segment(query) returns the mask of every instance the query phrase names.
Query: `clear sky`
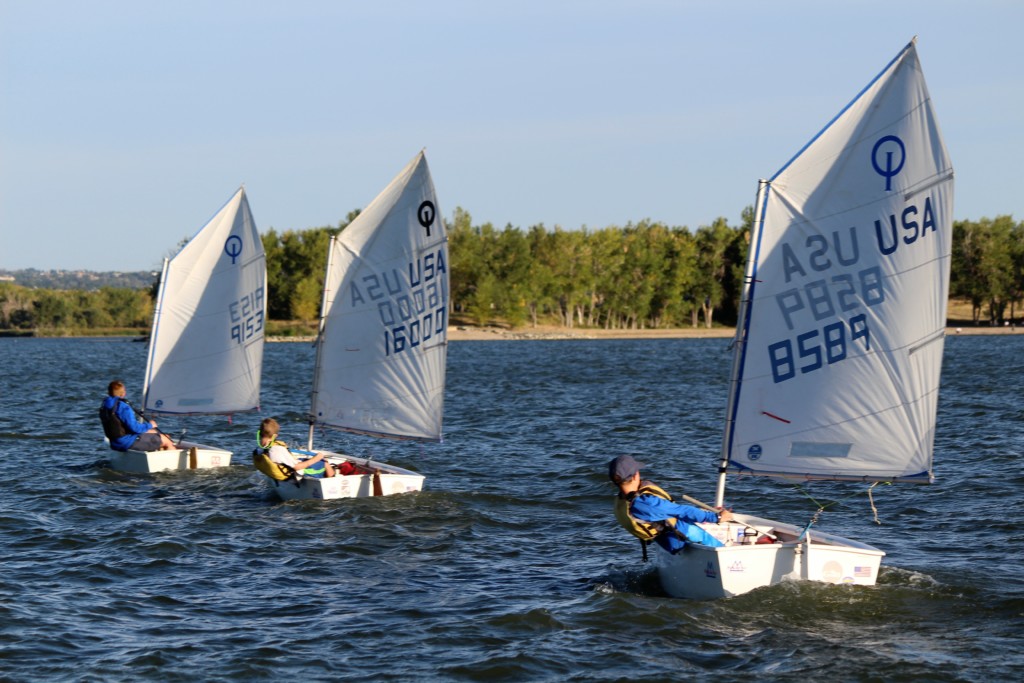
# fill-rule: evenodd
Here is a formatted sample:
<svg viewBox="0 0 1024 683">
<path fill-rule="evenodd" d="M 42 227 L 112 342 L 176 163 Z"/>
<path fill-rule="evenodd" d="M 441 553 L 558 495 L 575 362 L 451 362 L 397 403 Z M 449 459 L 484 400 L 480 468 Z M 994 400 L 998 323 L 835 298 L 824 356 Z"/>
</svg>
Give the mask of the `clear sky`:
<svg viewBox="0 0 1024 683">
<path fill-rule="evenodd" d="M 172 0 L 0 0 L 0 269 L 155 270 L 183 238 L 192 236 L 243 183 L 260 232 L 337 225 L 352 210 L 364 207 L 419 150 L 425 147 L 444 217 L 462 206 L 478 224 L 596 229 L 649 219 L 694 229 L 722 215 L 734 226 L 753 199 L 758 178 L 772 175 L 876 75 L 914 36 L 956 175 L 956 219 L 977 219 L 1007 214 L 1024 220 L 1024 194 L 1017 182 L 1024 155 L 1024 3 L 1017 0 L 616 0 Z"/>
</svg>

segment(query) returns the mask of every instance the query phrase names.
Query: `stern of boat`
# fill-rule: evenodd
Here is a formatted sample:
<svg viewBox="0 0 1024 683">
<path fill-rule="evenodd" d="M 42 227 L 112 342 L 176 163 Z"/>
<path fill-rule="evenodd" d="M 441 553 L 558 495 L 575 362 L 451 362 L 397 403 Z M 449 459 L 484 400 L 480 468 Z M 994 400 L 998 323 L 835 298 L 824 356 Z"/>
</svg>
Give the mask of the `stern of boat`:
<svg viewBox="0 0 1024 683">
<path fill-rule="evenodd" d="M 130 473 L 146 474 L 159 472 L 227 467 L 231 464 L 232 452 L 208 446 L 181 441 L 178 448 L 171 450 L 146 451 L 130 450 L 122 452 L 113 450 L 110 460 L 112 470 Z M 190 452 L 192 447 L 196 448 L 194 458 Z"/>
<path fill-rule="evenodd" d="M 727 545 L 717 547 L 689 544 L 674 556 L 658 546 L 656 553 L 659 578 L 665 591 L 674 597 L 693 599 L 714 599 L 739 595 L 763 586 L 775 585 L 785 580 L 809 580 L 835 584 L 874 585 L 884 552 L 871 546 L 831 534 L 812 532 L 810 544 L 797 527 L 758 518 L 737 516 L 741 523 L 701 524 L 703 528 Z"/>
<path fill-rule="evenodd" d="M 336 466 L 346 462 L 351 462 L 366 470 L 379 470 L 380 494 L 375 493 L 374 480 L 375 475 L 371 472 L 367 472 L 323 478 L 305 477 L 298 481 L 286 481 L 274 482 L 274 491 L 284 500 L 329 500 L 333 499 L 371 497 L 375 495 L 391 495 L 421 491 L 425 479 L 423 475 L 396 466 L 369 460 L 362 460 L 332 453 L 327 455 L 327 460 Z"/>
</svg>

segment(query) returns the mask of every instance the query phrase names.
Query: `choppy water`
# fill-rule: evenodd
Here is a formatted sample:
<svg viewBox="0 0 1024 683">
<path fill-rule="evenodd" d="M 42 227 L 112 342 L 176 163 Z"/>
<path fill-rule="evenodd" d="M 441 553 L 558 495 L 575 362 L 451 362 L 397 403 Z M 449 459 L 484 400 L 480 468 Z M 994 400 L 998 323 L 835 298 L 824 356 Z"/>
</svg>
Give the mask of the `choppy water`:
<svg viewBox="0 0 1024 683">
<path fill-rule="evenodd" d="M 878 487 L 875 497 L 882 525 L 875 526 L 865 495 L 857 495 L 825 515 L 820 527 L 871 542 L 887 551 L 878 586 L 867 588 L 797 583 L 762 589 L 735 599 L 697 603 L 666 598 L 633 539 L 615 525 L 603 466 L 620 451 L 645 455 L 651 477 L 671 491 L 711 500 L 729 360 L 725 340 L 460 342 L 450 345 L 445 444 L 419 446 L 330 435 L 320 443 L 380 458 L 427 474 L 426 489 L 420 494 L 327 503 L 279 503 L 247 462 L 259 416 L 199 419 L 161 426 L 235 451 L 235 465 L 225 470 L 145 477 L 107 470 L 96 410 L 110 378 L 124 378 L 137 401 L 145 364 L 145 345 L 122 341 L 0 339 L 0 452 L 8 473 L 0 497 L 0 681 L 487 680 L 541 681 L 654 680 L 976 681 L 1017 679 L 1024 668 L 1020 631 L 1024 615 L 1024 488 L 1024 401 L 1020 375 L 1023 335 L 948 339 L 937 442 L 935 487 Z M 313 352 L 305 344 L 271 344 L 267 350 L 263 413 L 279 417 L 290 440 L 302 441 Z M 733 507 L 791 521 L 807 520 L 817 507 L 805 494 L 783 483 L 741 480 L 729 488 Z M 809 492 L 818 500 L 845 498 L 863 489 L 821 483 Z"/>
</svg>

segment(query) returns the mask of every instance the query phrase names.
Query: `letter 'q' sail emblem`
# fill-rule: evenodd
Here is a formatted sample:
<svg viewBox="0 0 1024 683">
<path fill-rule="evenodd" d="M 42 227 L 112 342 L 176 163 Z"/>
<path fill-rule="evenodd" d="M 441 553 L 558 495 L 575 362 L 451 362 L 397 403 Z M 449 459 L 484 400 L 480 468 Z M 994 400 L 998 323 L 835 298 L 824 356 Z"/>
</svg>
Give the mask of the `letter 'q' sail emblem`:
<svg viewBox="0 0 1024 683">
<path fill-rule="evenodd" d="M 901 171 L 906 159 L 906 152 L 903 142 L 898 136 L 888 135 L 879 139 L 874 146 L 872 152 L 872 164 L 875 171 L 886 179 L 885 191 L 891 191 L 891 179 Z M 898 163 L 894 164 L 894 156 L 898 151 Z"/>
<path fill-rule="evenodd" d="M 231 257 L 233 266 L 236 262 L 237 257 L 242 254 L 242 239 L 236 235 L 230 235 L 225 242 L 224 250 L 227 255 Z"/>
<path fill-rule="evenodd" d="M 430 229 L 433 222 L 434 222 L 436 210 L 434 205 L 431 201 L 427 200 L 421 203 L 418 209 L 418 220 L 421 226 L 425 228 L 427 236 L 429 237 L 431 233 Z"/>
</svg>

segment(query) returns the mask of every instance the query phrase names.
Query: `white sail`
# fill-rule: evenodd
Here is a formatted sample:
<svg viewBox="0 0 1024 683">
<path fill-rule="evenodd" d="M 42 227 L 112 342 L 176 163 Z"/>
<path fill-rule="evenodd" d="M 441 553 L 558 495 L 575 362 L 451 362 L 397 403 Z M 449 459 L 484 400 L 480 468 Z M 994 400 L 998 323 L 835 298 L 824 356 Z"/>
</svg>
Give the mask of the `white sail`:
<svg viewBox="0 0 1024 683">
<path fill-rule="evenodd" d="M 749 283 L 723 451 L 730 471 L 810 479 L 929 482 L 948 295 L 953 209 L 953 174 L 913 42 L 819 134 L 764 186 L 759 195 L 748 273 Z"/>
<path fill-rule="evenodd" d="M 243 189 L 239 189 L 221 210 L 165 265 L 154 320 L 144 388 L 144 403 L 147 413 L 180 414 L 230 413 L 256 409 L 259 402 L 266 302 L 266 271 L 264 250 Z"/>
<path fill-rule="evenodd" d="M 330 242 L 310 417 L 311 424 L 365 434 L 432 441 L 440 441 L 446 367 L 449 278 L 447 237 L 425 156 L 421 151 L 351 224 Z"/>
</svg>

